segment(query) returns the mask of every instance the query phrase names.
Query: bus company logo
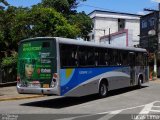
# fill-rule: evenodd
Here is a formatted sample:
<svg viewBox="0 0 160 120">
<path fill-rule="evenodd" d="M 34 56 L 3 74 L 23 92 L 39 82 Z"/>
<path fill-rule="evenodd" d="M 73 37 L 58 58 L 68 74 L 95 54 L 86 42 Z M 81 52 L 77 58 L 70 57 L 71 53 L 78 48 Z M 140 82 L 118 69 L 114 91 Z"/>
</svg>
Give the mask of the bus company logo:
<svg viewBox="0 0 160 120">
<path fill-rule="evenodd" d="M 42 68 L 41 71 L 41 73 L 51 73 L 51 69 Z"/>
<path fill-rule="evenodd" d="M 79 71 L 80 76 L 81 75 L 88 74 L 92 74 L 92 71 Z"/>
</svg>

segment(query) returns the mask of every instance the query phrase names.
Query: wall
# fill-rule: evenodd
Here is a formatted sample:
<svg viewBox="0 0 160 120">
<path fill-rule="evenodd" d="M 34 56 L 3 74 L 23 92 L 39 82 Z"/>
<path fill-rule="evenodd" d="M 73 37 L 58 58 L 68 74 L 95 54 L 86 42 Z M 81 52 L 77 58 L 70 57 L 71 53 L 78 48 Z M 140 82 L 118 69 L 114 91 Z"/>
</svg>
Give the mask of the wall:
<svg viewBox="0 0 160 120">
<path fill-rule="evenodd" d="M 98 43 L 99 42 L 101 37 L 109 34 L 109 27 L 110 29 L 110 33 L 113 33 L 118 32 L 118 19 L 125 19 L 125 29 L 128 29 L 128 38 L 129 46 L 133 46 L 139 44 L 139 36 L 138 36 L 140 33 L 140 16 L 136 15 L 120 13 L 104 12 L 98 11 L 94 11 L 89 15 L 92 19 L 94 24 L 94 28 L 91 34 L 89 34 L 95 37 L 89 37 L 91 38 L 90 40 Z"/>
<path fill-rule="evenodd" d="M 95 21 L 94 34 L 95 38 L 95 42 L 99 42 L 100 37 L 105 36 L 103 35 L 108 35 L 109 33 L 109 27 L 110 29 L 110 33 L 114 33 L 114 32 L 118 31 L 118 29 L 117 24 L 118 24 L 116 19 L 108 18 L 95 18 L 96 20 Z M 105 29 L 105 34 L 104 32 Z"/>
</svg>

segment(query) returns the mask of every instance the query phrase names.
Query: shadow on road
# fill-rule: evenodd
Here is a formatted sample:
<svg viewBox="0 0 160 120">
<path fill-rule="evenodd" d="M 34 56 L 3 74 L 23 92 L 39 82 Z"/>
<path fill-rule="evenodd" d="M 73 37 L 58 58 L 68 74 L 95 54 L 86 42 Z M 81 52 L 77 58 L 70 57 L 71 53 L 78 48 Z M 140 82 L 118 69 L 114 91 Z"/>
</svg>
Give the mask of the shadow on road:
<svg viewBox="0 0 160 120">
<path fill-rule="evenodd" d="M 21 104 L 21 106 L 28 106 L 37 107 L 52 108 L 58 109 L 62 108 L 69 107 L 81 104 L 92 101 L 100 99 L 98 95 L 87 95 L 89 96 L 77 97 L 63 97 L 52 99 L 40 101 L 31 102 L 29 103 Z M 133 90 L 138 90 L 138 88 L 136 87 L 128 87 L 130 88 L 125 88 L 111 91 L 109 92 L 108 97 L 110 97 L 121 94 L 128 92 L 135 91 Z M 149 86 L 143 86 L 142 89 L 147 87 Z M 103 99 L 107 99 L 107 97 L 105 98 L 101 98 Z"/>
</svg>

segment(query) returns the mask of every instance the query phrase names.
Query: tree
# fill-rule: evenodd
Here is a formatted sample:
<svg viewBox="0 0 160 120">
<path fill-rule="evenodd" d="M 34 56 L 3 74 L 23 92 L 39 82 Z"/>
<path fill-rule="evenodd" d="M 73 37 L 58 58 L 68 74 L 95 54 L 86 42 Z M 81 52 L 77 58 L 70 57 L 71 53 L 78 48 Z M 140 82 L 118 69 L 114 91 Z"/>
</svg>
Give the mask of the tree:
<svg viewBox="0 0 160 120">
<path fill-rule="evenodd" d="M 9 45 L 11 42 L 10 32 L 11 22 L 12 17 L 14 14 L 14 9 L 13 7 L 9 7 L 7 10 L 3 11 L 1 11 L 0 24 L 0 38 L 1 36 L 0 43 L 0 47 L 1 51 L 7 51 L 7 48 L 8 50 L 10 45 Z"/>
<path fill-rule="evenodd" d="M 91 19 L 83 12 L 79 13 L 75 14 L 77 15 L 71 15 L 69 20 L 71 24 L 73 24 L 77 26 L 80 30 L 80 34 L 77 36 L 81 37 L 86 40 L 88 39 L 88 35 L 91 31 L 93 27 L 93 24 Z"/>
<path fill-rule="evenodd" d="M 70 25 L 66 19 L 59 13 L 52 8 L 35 7 L 28 11 L 20 10 L 19 10 L 14 18 L 14 20 L 13 24 L 11 28 L 11 34 L 13 41 L 17 41 L 17 42 L 23 39 L 31 37 L 39 37 L 50 36 L 54 36 L 59 37 L 59 36 L 63 37 L 67 37 L 74 38 L 79 34 L 79 29 L 77 29 L 75 25 Z"/>
<path fill-rule="evenodd" d="M 42 0 L 41 5 L 44 7 L 54 8 L 55 10 L 62 13 L 67 15 L 71 14 L 75 14 L 76 12 L 77 5 L 78 5 L 80 1 L 87 1 L 85 0 Z"/>
<path fill-rule="evenodd" d="M 70 24 L 75 25 L 80 29 L 80 34 L 79 32 L 78 37 L 85 38 L 83 39 L 88 39 L 88 35 L 91 31 L 93 28 L 93 24 L 91 18 L 83 12 L 79 13 L 77 13 L 76 9 L 80 1 L 87 1 L 85 0 L 43 0 L 41 1 L 43 2 L 38 5 L 41 6 L 49 8 L 53 8 L 57 11 L 63 14 L 65 18 L 69 21 L 70 21 Z"/>
</svg>

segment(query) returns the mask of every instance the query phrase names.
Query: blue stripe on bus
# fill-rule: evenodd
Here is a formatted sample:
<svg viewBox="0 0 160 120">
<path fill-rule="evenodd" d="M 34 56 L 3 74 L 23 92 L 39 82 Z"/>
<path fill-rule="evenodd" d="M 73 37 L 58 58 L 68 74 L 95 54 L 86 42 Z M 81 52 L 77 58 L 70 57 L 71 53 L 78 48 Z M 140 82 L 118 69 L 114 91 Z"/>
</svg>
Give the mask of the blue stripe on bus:
<svg viewBox="0 0 160 120">
<path fill-rule="evenodd" d="M 106 72 L 118 70 L 124 68 L 122 67 L 108 67 L 104 68 L 83 68 L 67 69 L 60 69 L 60 83 L 61 91 L 61 95 L 63 95 L 72 89 L 84 82 L 98 75 L 102 74 Z"/>
</svg>

